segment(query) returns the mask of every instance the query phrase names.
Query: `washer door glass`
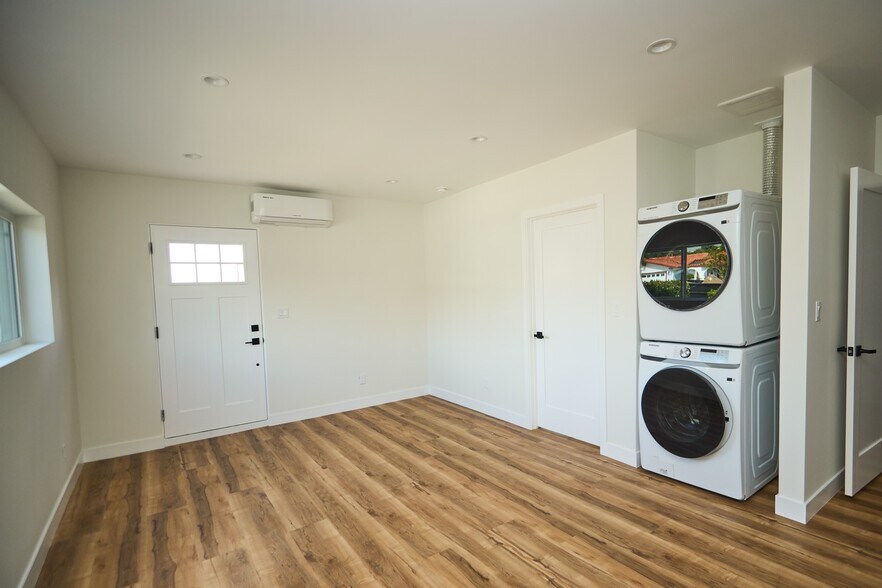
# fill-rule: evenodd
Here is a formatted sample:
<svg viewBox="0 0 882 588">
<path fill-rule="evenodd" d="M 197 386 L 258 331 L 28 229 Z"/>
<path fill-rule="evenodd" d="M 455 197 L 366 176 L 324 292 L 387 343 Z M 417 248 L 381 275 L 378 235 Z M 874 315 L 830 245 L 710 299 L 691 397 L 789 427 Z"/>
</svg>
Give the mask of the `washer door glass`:
<svg viewBox="0 0 882 588">
<path fill-rule="evenodd" d="M 640 270 L 642 283 L 647 292 L 657 303 L 674 310 L 693 310 L 710 304 L 723 290 L 728 280 L 731 266 L 729 247 L 722 235 L 714 228 L 702 221 L 686 220 L 672 223 L 662 228 L 649 240 L 642 254 Z"/>
<path fill-rule="evenodd" d="M 641 405 L 644 422 L 652 437 L 667 451 L 677 456 L 687 458 L 698 458 L 714 452 L 724 441 L 728 419 L 728 414 L 713 384 L 700 373 L 685 368 L 668 368 L 657 373 L 650 378 L 643 391 Z"/>
</svg>

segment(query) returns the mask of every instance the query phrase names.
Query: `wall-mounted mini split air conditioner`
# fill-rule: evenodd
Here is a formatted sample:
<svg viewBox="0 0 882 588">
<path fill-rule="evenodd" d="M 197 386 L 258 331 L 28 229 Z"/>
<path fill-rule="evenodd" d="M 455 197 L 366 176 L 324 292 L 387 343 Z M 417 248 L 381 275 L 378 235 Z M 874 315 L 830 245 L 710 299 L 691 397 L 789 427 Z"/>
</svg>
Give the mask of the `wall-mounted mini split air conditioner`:
<svg viewBox="0 0 882 588">
<path fill-rule="evenodd" d="M 333 209 L 331 200 L 321 198 L 259 193 L 253 193 L 251 197 L 251 217 L 252 223 L 317 227 L 330 227 L 333 220 Z"/>
</svg>

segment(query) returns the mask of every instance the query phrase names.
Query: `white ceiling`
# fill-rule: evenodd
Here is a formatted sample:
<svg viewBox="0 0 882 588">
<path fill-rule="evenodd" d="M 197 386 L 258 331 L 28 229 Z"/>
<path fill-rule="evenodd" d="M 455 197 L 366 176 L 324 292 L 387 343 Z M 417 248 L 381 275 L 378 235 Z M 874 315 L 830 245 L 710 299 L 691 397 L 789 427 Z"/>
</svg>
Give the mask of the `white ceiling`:
<svg viewBox="0 0 882 588">
<path fill-rule="evenodd" d="M 783 87 L 783 75 L 814 64 L 876 114 L 882 112 L 882 52 L 878 47 L 882 2 L 877 0 L 293 0 L 0 0 L 0 79 L 61 165 L 357 196 L 424 202 L 439 197 L 434 186 L 447 185 L 452 193 L 638 127 L 696 147 L 751 132 L 757 117 L 738 119 L 716 108 L 718 102 L 770 85 Z M 678 39 L 678 48 L 663 56 L 649 56 L 644 49 L 652 40 L 669 36 Z M 212 88 L 199 81 L 206 74 L 224 75 L 232 82 L 228 88 Z M 468 142 L 473 134 L 490 137 L 483 145 Z M 199 161 L 182 158 L 188 151 L 204 154 Z"/>
</svg>

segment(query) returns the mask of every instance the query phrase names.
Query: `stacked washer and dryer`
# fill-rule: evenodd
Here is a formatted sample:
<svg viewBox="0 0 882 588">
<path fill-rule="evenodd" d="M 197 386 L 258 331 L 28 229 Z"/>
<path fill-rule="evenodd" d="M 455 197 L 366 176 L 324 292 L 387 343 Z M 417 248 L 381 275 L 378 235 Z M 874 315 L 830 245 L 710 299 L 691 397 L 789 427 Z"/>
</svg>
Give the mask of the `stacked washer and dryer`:
<svg viewBox="0 0 882 588">
<path fill-rule="evenodd" d="M 639 436 L 642 468 L 736 499 L 746 499 L 778 475 L 778 421 L 781 198 L 736 190 L 639 209 L 638 216 L 638 251 L 642 251 L 638 291 L 638 304 L 641 338 L 639 366 Z"/>
</svg>

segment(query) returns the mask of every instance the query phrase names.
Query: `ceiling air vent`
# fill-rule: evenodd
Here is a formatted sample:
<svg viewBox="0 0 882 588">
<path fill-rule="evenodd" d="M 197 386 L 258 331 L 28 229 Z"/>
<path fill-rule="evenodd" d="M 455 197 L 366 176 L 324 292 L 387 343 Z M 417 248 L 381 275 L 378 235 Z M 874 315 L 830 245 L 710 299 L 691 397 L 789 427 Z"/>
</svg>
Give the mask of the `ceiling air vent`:
<svg viewBox="0 0 882 588">
<path fill-rule="evenodd" d="M 765 110 L 774 107 L 779 106 L 783 104 L 783 94 L 781 90 L 775 87 L 767 87 L 736 98 L 731 99 L 718 104 L 719 108 L 735 116 L 744 116 Z"/>
</svg>

